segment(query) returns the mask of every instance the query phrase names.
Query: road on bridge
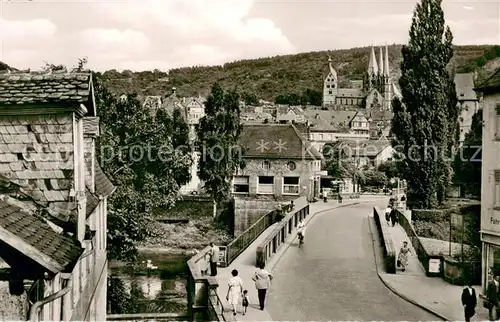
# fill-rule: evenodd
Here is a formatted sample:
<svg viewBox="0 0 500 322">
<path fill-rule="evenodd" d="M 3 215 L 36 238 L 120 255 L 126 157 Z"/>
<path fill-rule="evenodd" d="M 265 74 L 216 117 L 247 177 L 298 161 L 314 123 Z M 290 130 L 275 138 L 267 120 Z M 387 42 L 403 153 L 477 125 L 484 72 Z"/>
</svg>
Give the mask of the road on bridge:
<svg viewBox="0 0 500 322">
<path fill-rule="evenodd" d="M 367 217 L 375 205 L 382 209 L 387 205 L 374 202 L 336 209 L 317 215 L 308 225 L 303 249 L 299 249 L 296 242 L 289 248 L 273 270 L 275 277 L 269 292 L 268 302 L 266 308 L 274 320 L 392 320 L 423 321 L 438 320 L 436 317 L 405 301 L 386 288 L 377 275 L 371 237 Z"/>
</svg>

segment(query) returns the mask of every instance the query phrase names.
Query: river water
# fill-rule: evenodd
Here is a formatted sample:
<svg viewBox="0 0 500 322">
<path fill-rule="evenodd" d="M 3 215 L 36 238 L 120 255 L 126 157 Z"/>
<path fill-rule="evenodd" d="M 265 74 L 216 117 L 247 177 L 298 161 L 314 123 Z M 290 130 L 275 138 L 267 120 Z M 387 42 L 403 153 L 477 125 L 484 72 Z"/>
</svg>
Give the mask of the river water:
<svg viewBox="0 0 500 322">
<path fill-rule="evenodd" d="M 190 256 L 155 253 L 140 253 L 138 262 L 133 265 L 117 261 L 110 261 L 108 267 L 108 275 L 118 278 L 122 281 L 129 296 L 128 311 L 122 313 L 182 313 L 187 311 L 187 261 Z"/>
</svg>

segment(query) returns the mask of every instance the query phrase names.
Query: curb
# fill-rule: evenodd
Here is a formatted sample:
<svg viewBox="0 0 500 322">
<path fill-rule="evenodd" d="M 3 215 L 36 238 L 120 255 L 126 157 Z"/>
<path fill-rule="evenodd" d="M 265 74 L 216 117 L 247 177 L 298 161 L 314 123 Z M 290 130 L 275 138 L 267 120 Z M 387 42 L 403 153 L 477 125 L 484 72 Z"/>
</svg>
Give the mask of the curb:
<svg viewBox="0 0 500 322">
<path fill-rule="evenodd" d="M 286 246 L 280 251 L 280 253 L 272 263 L 268 266 L 266 264 L 266 269 L 271 272 L 284 255 L 288 249 L 297 238 L 296 234 L 289 242 L 285 242 Z M 337 206 L 318 211 L 314 213 L 310 216 L 309 217 L 305 223 L 306 225 L 318 214 L 319 214 L 336 209 L 355 205 L 359 204 L 361 202 L 352 202 L 354 203 L 340 205 L 338 204 Z"/>
<path fill-rule="evenodd" d="M 445 321 L 452 321 L 452 320 L 439 313 L 432 309 L 415 301 L 404 295 L 398 291 L 387 282 L 385 280 L 382 276 L 380 272 L 380 268 L 377 261 L 378 253 L 375 246 L 375 241 L 376 241 L 374 233 L 371 226 L 370 220 L 370 216 L 367 216 L 368 225 L 372 239 L 372 244 L 374 255 L 375 264 L 378 277 L 381 281 L 389 290 L 402 299 L 416 306 L 429 313 L 434 315 L 439 318 Z"/>
</svg>

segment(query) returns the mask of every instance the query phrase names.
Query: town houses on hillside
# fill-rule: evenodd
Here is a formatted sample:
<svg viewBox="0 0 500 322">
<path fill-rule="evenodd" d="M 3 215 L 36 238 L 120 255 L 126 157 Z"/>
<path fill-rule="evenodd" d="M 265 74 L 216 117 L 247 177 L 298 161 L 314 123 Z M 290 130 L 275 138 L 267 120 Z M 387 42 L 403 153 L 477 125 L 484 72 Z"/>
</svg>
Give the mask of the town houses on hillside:
<svg viewBox="0 0 500 322">
<path fill-rule="evenodd" d="M 2 320 L 48 320 L 57 321 L 80 320 L 93 321 L 106 319 L 107 263 L 106 246 L 107 214 L 107 197 L 116 189 L 102 171 L 96 158 L 94 141 L 99 134 L 99 120 L 96 116 L 96 110 L 91 72 L 68 73 L 64 70 L 58 72 L 24 73 L 8 73 L 0 75 L 0 209 L 0 256 L 3 261 L 0 285 L 0 300 L 4 303 L 0 313 Z"/>
<path fill-rule="evenodd" d="M 196 125 L 198 124 L 205 114 L 204 103 L 205 99 L 201 97 L 178 97 L 175 86 L 172 89 L 172 94 L 163 98 L 160 96 L 146 96 L 143 101 L 143 106 L 150 110 L 154 116 L 160 108 L 168 113 L 173 113 L 174 109 L 178 109 L 189 127 L 189 139 L 192 144 L 196 139 Z M 200 156 L 200 152 L 193 151 L 193 163 L 190 170 L 191 178 L 190 182 L 180 188 L 180 194 L 197 194 L 201 191 L 202 183 L 197 174 L 198 165 Z"/>
</svg>

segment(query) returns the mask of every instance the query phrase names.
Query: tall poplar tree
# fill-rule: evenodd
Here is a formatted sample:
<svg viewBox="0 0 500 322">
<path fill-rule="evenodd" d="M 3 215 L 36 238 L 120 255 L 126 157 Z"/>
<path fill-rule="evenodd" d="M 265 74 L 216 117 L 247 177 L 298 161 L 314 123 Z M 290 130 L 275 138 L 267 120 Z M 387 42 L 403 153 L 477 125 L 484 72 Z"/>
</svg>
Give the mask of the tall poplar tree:
<svg viewBox="0 0 500 322">
<path fill-rule="evenodd" d="M 402 156 L 398 165 L 400 176 L 408 181 L 409 185 L 408 197 L 416 207 L 430 208 L 443 199 L 451 180 L 451 153 L 456 145 L 457 124 L 459 111 L 456 102 L 456 96 L 453 76 L 449 74 L 446 68 L 453 55 L 452 43 L 453 37 L 450 29 L 446 26 L 440 0 L 422 0 L 415 8 L 409 34 L 410 38 L 409 43 L 402 48 L 403 61 L 401 65 L 402 76 L 399 81 L 403 100 L 395 100 L 393 106 L 394 117 L 392 121 L 393 145 Z"/>
<path fill-rule="evenodd" d="M 199 163 L 198 175 L 205 183 L 205 189 L 214 199 L 219 205 L 228 199 L 231 179 L 240 164 L 240 150 L 237 145 L 241 130 L 239 103 L 239 94 L 234 90 L 225 90 L 216 82 L 213 86 L 205 104 L 205 115 L 200 121 L 197 128 L 197 136 L 198 140 L 197 145 L 200 149 L 201 155 Z"/>
</svg>

